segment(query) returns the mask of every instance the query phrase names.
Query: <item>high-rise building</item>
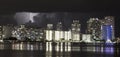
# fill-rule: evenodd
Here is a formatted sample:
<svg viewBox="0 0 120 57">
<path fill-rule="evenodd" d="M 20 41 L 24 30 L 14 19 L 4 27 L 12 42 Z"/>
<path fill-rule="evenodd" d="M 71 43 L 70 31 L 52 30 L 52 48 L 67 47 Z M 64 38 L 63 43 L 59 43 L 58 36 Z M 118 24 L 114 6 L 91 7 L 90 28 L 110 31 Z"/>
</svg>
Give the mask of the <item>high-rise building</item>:
<svg viewBox="0 0 120 57">
<path fill-rule="evenodd" d="M 88 33 L 92 34 L 93 26 L 92 28 L 93 25 L 92 24 L 95 19 L 96 18 L 90 18 L 87 22 L 87 33 Z"/>
<path fill-rule="evenodd" d="M 112 40 L 112 26 L 110 25 L 102 25 L 102 38 L 106 41 Z"/>
<path fill-rule="evenodd" d="M 64 35 L 63 26 L 62 22 L 58 22 L 58 24 L 56 26 L 55 36 L 55 40 L 60 41 L 60 40 L 64 40 Z"/>
<path fill-rule="evenodd" d="M 114 31 L 115 26 L 114 28 L 115 24 L 114 17 L 112 16 L 106 16 L 105 19 L 106 20 L 108 21 L 105 23 L 108 23 L 108 25 L 111 25 L 112 33 L 112 39 L 116 38 L 115 37 L 115 29 Z"/>
<path fill-rule="evenodd" d="M 87 33 L 92 34 L 91 38 L 96 40 L 100 40 L 101 38 L 101 25 L 102 23 L 100 22 L 102 21 L 97 18 L 90 18 L 87 22 L 88 24 L 87 29 Z"/>
<path fill-rule="evenodd" d="M 109 41 L 115 38 L 114 35 L 114 17 L 112 16 L 106 16 L 104 20 L 103 19 L 102 32 L 102 38 L 106 40 L 107 41 Z"/>
<path fill-rule="evenodd" d="M 80 41 L 80 30 L 81 24 L 79 24 L 79 20 L 73 20 L 73 22 L 71 26 L 72 36 L 72 40 L 75 41 Z"/>
<path fill-rule="evenodd" d="M 46 36 L 46 40 L 50 41 L 54 40 L 54 33 L 53 28 L 53 24 L 47 24 Z"/>
</svg>

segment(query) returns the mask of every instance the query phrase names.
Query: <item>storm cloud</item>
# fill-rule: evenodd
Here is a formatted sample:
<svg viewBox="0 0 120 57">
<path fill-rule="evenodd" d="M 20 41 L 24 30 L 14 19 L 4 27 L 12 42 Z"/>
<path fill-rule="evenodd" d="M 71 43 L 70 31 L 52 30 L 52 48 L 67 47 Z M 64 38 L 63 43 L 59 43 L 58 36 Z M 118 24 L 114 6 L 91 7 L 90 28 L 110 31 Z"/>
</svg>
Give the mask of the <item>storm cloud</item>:
<svg viewBox="0 0 120 57">
<path fill-rule="evenodd" d="M 14 17 L 19 25 L 22 24 L 24 24 L 30 21 L 34 22 L 33 19 L 34 16 L 38 14 L 38 13 L 26 12 L 17 12 Z"/>
</svg>

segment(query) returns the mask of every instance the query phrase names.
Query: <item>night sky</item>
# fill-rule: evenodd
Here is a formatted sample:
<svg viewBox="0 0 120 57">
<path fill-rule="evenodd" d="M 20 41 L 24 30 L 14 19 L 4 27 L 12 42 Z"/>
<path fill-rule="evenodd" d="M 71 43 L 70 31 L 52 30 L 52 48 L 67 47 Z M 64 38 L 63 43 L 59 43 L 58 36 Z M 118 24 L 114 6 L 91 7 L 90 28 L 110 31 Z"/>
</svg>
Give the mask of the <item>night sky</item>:
<svg viewBox="0 0 120 57">
<path fill-rule="evenodd" d="M 65 25 L 63 26 L 67 27 L 71 26 L 69 25 L 72 21 L 74 19 L 78 19 L 82 25 L 82 29 L 84 29 L 86 28 L 86 21 L 91 17 L 104 18 L 106 16 L 110 16 L 108 15 L 115 16 L 115 30 L 116 36 L 119 36 L 120 35 L 119 31 L 120 33 L 120 24 L 119 26 L 120 20 L 119 21 L 120 17 L 120 10 L 119 5 L 120 5 L 118 1 L 110 0 L 81 0 L 77 1 L 79 0 L 70 1 L 70 0 L 63 1 L 61 0 L 57 1 L 59 0 L 54 1 L 52 0 L 53 1 L 46 0 L 42 1 L 38 0 L 31 1 L 15 0 L 1 0 L 0 3 L 0 22 L 1 26 L 3 24 L 20 24 L 25 23 L 29 21 L 27 17 L 25 20 L 27 21 L 22 21 L 25 19 L 23 18 L 16 18 L 16 16 L 18 13 L 18 16 L 20 11 L 21 12 L 27 12 L 40 13 L 42 14 L 38 14 L 35 18 L 34 16 L 34 22 L 42 25 L 39 26 L 43 26 L 47 23 L 51 23 L 56 24 L 56 20 L 58 23 L 58 21 L 62 21 Z M 82 33 L 86 32 L 83 30 Z M 16 12 L 17 12 L 18 12 L 17 14 Z"/>
</svg>

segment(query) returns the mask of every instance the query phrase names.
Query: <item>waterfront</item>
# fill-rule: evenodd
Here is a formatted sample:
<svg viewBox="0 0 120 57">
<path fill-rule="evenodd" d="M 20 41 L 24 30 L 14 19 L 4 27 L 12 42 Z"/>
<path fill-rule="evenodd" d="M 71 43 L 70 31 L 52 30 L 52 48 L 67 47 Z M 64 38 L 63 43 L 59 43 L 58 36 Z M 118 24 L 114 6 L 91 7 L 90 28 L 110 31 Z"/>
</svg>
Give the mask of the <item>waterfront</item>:
<svg viewBox="0 0 120 57">
<path fill-rule="evenodd" d="M 88 46 L 87 44 L 85 45 L 80 46 L 82 45 L 74 45 L 71 43 L 62 43 L 58 42 L 55 44 L 51 42 L 43 43 L 45 44 L 38 42 L 19 42 L 17 43 L 0 43 L 0 56 L 3 57 L 119 57 L 119 49 L 118 47 L 110 46 L 104 46 L 104 44 L 96 45 L 95 43 L 95 46 Z"/>
</svg>

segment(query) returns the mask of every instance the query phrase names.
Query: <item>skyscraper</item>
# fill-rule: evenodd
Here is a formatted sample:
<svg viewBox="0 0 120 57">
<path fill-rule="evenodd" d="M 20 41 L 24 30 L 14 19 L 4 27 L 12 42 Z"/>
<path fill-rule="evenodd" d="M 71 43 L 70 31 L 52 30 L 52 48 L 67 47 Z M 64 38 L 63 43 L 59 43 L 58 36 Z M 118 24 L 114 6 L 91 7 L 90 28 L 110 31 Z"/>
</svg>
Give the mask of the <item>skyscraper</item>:
<svg viewBox="0 0 120 57">
<path fill-rule="evenodd" d="M 46 40 L 50 41 L 53 40 L 54 36 L 53 34 L 54 34 L 53 28 L 53 24 L 47 24 L 46 36 Z"/>
<path fill-rule="evenodd" d="M 102 38 L 108 42 L 109 41 L 115 38 L 114 35 L 114 17 L 112 16 L 106 16 L 104 20 L 102 21 L 104 22 L 102 26 Z"/>
<path fill-rule="evenodd" d="M 79 20 L 73 20 L 73 22 L 71 26 L 72 36 L 72 40 L 75 41 L 80 41 L 80 30 L 81 24 L 79 24 Z"/>
<path fill-rule="evenodd" d="M 112 35 L 112 39 L 116 38 L 115 37 L 115 30 L 114 29 L 115 23 L 114 18 L 115 20 L 114 16 L 107 16 L 105 17 L 106 23 L 107 25 L 111 25 L 111 27 L 112 33 L 111 31 Z"/>
<path fill-rule="evenodd" d="M 87 28 L 87 33 L 92 34 L 91 38 L 96 40 L 99 39 L 100 41 L 101 37 L 101 24 L 102 24 L 100 20 L 97 18 L 91 18 L 87 21 L 88 25 Z"/>
<path fill-rule="evenodd" d="M 56 26 L 55 36 L 55 40 L 60 41 L 58 40 L 63 40 L 64 39 L 64 35 L 63 26 L 62 22 L 58 22 Z"/>
</svg>

